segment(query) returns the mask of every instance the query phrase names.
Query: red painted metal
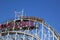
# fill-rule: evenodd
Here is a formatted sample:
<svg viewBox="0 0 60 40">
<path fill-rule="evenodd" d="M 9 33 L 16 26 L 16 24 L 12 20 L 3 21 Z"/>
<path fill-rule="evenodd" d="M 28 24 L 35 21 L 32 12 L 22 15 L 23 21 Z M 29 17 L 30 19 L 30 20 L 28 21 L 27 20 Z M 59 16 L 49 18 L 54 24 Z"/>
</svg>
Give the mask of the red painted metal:
<svg viewBox="0 0 60 40">
<path fill-rule="evenodd" d="M 0 23 L 0 29 L 4 28 L 4 27 L 12 29 L 14 27 L 15 28 L 19 28 L 24 26 L 27 27 L 33 27 L 34 26 L 34 22 L 32 21 L 22 21 L 24 22 L 18 21 L 20 22 L 12 22 L 8 23 L 8 21 L 6 24 L 2 24 L 2 26 Z"/>
<path fill-rule="evenodd" d="M 29 26 L 29 27 L 33 26 L 33 22 L 32 21 L 28 21 L 26 22 L 22 22 L 23 26 Z"/>
</svg>

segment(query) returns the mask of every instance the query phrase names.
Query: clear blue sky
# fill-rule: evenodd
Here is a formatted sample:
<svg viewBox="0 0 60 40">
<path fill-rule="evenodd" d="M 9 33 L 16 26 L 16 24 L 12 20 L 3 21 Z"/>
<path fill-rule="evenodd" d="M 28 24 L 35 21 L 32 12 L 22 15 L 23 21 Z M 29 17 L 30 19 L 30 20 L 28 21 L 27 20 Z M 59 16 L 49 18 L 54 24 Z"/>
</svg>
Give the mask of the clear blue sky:
<svg viewBox="0 0 60 40">
<path fill-rule="evenodd" d="M 18 9 L 16 10 L 21 11 L 23 9 L 24 9 L 24 13 L 29 16 L 35 16 L 43 18 L 46 22 L 52 26 L 53 26 L 54 29 L 59 33 L 60 33 L 60 0 L 0 0 L 0 23 L 2 23 L 6 21 L 14 18 L 14 9 Z"/>
</svg>

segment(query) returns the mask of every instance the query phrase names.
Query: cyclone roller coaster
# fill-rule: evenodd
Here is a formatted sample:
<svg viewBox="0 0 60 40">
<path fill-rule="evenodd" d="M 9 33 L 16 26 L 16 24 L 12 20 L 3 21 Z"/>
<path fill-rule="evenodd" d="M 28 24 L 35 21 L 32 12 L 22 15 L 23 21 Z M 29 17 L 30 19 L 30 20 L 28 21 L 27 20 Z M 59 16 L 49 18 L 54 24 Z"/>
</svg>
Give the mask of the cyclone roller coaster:
<svg viewBox="0 0 60 40">
<path fill-rule="evenodd" d="M 18 16 L 20 15 L 15 15 L 15 19 L 11 21 L 7 21 L 6 23 L 0 24 L 0 40 L 60 40 L 60 35 L 49 25 L 41 18 L 29 16 L 22 16 L 24 15 L 20 16 L 22 15 Z M 15 12 L 15 14 L 21 14 L 19 13 L 23 14 L 23 10 L 22 12 Z"/>
</svg>

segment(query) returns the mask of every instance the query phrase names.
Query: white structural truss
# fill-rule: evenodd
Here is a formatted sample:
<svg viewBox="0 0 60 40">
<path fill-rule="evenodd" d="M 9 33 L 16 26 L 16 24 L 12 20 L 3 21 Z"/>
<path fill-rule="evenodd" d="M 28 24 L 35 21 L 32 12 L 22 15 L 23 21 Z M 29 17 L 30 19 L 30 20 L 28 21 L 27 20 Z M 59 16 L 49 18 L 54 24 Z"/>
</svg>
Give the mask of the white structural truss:
<svg viewBox="0 0 60 40">
<path fill-rule="evenodd" d="M 60 40 L 60 35 L 57 33 L 56 32 L 51 26 L 47 24 L 44 20 L 40 18 L 27 16 L 23 16 L 23 9 L 22 12 L 16 12 L 15 10 L 15 19 L 9 22 L 3 23 L 5 24 L 0 24 L 0 40 Z M 22 14 L 22 15 L 21 16 L 21 14 Z"/>
</svg>

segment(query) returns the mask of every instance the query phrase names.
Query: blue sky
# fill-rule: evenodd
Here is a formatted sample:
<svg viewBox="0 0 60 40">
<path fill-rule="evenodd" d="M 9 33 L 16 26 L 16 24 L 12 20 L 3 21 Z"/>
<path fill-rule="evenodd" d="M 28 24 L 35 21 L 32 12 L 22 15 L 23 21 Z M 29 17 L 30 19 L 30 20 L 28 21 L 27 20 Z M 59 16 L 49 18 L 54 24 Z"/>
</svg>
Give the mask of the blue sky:
<svg viewBox="0 0 60 40">
<path fill-rule="evenodd" d="M 0 0 L 0 23 L 3 23 L 7 21 L 8 20 L 10 20 L 14 18 L 14 9 L 18 10 L 16 11 L 22 11 L 20 10 L 24 9 L 24 15 L 31 16 L 39 17 L 44 19 L 45 21 L 46 22 L 52 26 L 59 34 L 60 32 L 60 0 Z"/>
</svg>

